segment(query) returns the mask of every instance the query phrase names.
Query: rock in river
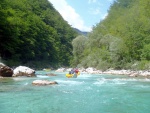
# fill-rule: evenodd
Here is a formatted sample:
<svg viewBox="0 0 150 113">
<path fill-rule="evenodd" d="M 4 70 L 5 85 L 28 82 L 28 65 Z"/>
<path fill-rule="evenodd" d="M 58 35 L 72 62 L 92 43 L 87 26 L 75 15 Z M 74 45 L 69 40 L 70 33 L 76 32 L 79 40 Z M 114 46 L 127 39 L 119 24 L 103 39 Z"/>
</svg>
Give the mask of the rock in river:
<svg viewBox="0 0 150 113">
<path fill-rule="evenodd" d="M 43 80 L 35 80 L 31 83 L 34 85 L 50 85 L 59 84 L 55 81 Z"/>
<path fill-rule="evenodd" d="M 24 66 L 20 66 L 16 68 L 15 68 L 13 72 L 14 72 L 13 77 L 22 76 L 26 76 L 30 77 L 35 76 L 35 70 L 32 69 L 28 67 Z"/>
<path fill-rule="evenodd" d="M 13 73 L 13 71 L 10 67 L 6 66 L 2 66 L 1 68 L 0 66 L 0 76 L 5 77 L 12 77 Z"/>
</svg>

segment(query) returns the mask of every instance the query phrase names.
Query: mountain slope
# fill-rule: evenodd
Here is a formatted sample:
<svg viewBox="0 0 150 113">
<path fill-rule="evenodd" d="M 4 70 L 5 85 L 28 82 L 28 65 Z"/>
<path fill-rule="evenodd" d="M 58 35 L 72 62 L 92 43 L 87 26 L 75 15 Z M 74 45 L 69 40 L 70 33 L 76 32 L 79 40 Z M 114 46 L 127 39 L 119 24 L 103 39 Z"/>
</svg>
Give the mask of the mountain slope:
<svg viewBox="0 0 150 113">
<path fill-rule="evenodd" d="M 90 33 L 89 34 L 87 38 L 83 37 L 78 37 L 78 38 L 74 40 L 74 45 L 75 45 L 79 44 L 78 40 L 79 38 L 82 45 L 75 46 L 73 47 L 74 53 L 74 60 L 73 64 L 76 65 L 83 67 L 93 67 L 104 70 L 109 68 L 122 69 L 150 69 L 150 38 L 149 34 L 150 28 L 150 10 L 149 3 L 150 5 L 150 0 L 116 0 L 109 9 L 107 17 L 93 28 L 92 32 Z"/>
<path fill-rule="evenodd" d="M 0 4 L 0 14 L 3 15 L 2 21 L 0 21 L 1 28 L 0 29 L 0 49 L 0 55 L 8 64 L 13 65 L 12 62 L 19 62 L 19 64 L 30 64 L 34 65 L 30 62 L 39 62 L 56 65 L 69 65 L 70 60 L 72 56 L 72 47 L 71 42 L 77 35 L 77 34 L 71 27 L 61 16 L 54 8 L 51 3 L 46 0 L 12 0 L 2 0 Z"/>
</svg>

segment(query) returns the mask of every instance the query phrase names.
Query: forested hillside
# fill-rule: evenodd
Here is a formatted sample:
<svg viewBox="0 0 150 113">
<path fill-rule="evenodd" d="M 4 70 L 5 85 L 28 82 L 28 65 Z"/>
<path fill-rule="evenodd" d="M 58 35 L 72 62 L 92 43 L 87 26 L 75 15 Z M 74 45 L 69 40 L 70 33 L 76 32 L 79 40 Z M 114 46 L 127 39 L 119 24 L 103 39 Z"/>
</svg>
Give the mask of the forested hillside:
<svg viewBox="0 0 150 113">
<path fill-rule="evenodd" d="M 54 8 L 51 3 L 48 2 L 48 0 L 1 0 L 0 5 L 0 56 L 3 61 L 9 65 L 19 65 L 24 64 L 32 66 L 41 66 L 47 64 L 52 66 L 57 65 L 62 65 L 66 66 L 69 65 L 70 60 L 72 56 L 72 47 L 71 42 L 77 35 L 77 33 L 71 27 L 61 16 Z"/>
<path fill-rule="evenodd" d="M 110 68 L 119 69 L 150 69 L 150 0 L 116 0 L 111 6 L 108 12 L 108 16 L 94 27 L 93 30 L 87 37 L 83 36 L 79 36 L 75 39 L 73 41 L 73 50 L 74 58 L 72 64 L 73 65 L 77 65 L 77 63 L 79 67 L 88 67 L 90 66 L 105 70 L 106 69 Z"/>
</svg>

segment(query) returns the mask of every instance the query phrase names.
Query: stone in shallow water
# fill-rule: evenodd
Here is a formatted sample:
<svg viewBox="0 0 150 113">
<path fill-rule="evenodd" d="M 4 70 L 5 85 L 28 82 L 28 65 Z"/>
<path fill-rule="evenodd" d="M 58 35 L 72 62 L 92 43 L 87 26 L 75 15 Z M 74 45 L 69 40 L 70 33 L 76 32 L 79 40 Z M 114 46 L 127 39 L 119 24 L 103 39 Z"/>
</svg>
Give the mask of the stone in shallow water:
<svg viewBox="0 0 150 113">
<path fill-rule="evenodd" d="M 35 80 L 31 83 L 34 85 L 50 85 L 59 84 L 55 81 L 43 80 Z"/>
<path fill-rule="evenodd" d="M 0 76 L 5 77 L 12 77 L 13 73 L 13 71 L 10 67 L 6 66 L 4 66 L 0 68 Z"/>
<path fill-rule="evenodd" d="M 15 68 L 13 72 L 14 72 L 13 75 L 13 77 L 22 76 L 26 76 L 30 77 L 35 76 L 35 70 L 32 69 L 28 67 L 24 66 L 20 66 L 16 68 Z"/>
</svg>

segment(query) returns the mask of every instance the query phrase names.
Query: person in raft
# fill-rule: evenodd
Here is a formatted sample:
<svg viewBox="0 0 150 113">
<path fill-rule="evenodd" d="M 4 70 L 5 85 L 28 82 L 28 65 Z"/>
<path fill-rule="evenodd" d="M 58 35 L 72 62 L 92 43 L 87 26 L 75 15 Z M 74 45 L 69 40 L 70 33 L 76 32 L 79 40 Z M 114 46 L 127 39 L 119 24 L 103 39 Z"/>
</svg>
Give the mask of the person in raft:
<svg viewBox="0 0 150 113">
<path fill-rule="evenodd" d="M 73 77 L 73 78 L 77 78 L 77 76 L 78 72 L 79 72 L 77 68 L 73 69 L 74 74 Z"/>
<path fill-rule="evenodd" d="M 73 71 L 77 74 L 78 74 L 79 70 L 77 68 Z"/>
<path fill-rule="evenodd" d="M 69 74 L 73 74 L 73 76 L 71 77 L 76 78 L 77 78 L 77 77 L 79 70 L 77 68 L 73 68 L 73 70 L 72 68 L 70 72 L 69 70 Z"/>
<path fill-rule="evenodd" d="M 74 69 L 70 69 L 72 70 L 68 73 L 70 74 L 74 74 L 75 73 Z"/>
</svg>

